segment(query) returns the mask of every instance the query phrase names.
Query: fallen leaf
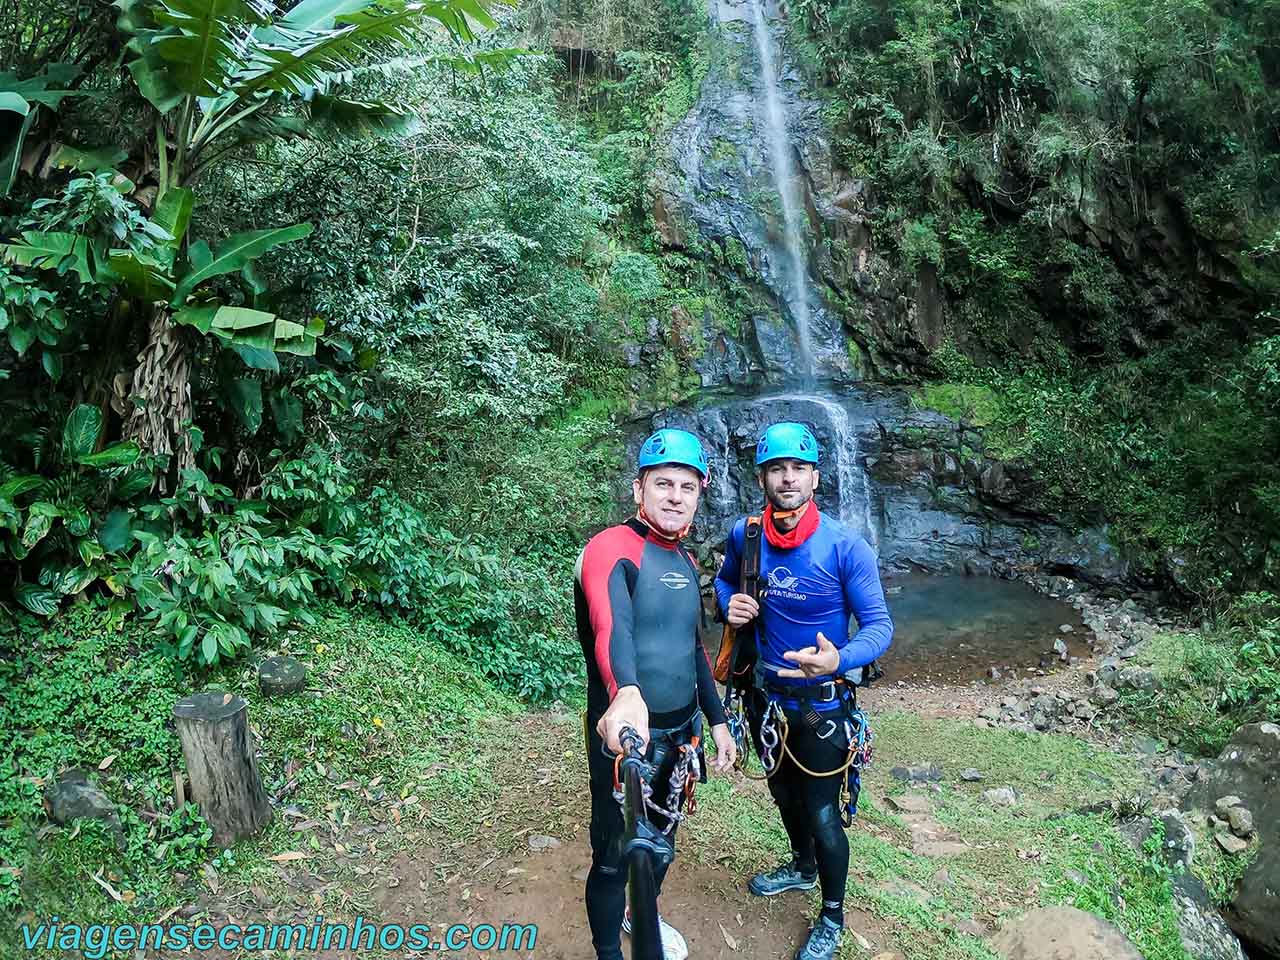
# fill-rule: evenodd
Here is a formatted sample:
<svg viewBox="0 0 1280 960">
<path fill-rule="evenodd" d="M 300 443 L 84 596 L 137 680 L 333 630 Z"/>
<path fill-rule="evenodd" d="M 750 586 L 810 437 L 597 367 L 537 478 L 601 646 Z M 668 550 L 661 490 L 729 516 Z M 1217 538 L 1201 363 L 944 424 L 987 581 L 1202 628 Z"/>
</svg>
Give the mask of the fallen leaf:
<svg viewBox="0 0 1280 960">
<path fill-rule="evenodd" d="M 202 866 L 202 872 L 205 878 L 207 884 L 215 895 L 219 892 L 219 881 L 217 871 L 209 864 L 207 863 Z"/>
<path fill-rule="evenodd" d="M 230 703 L 233 698 L 233 694 L 229 692 L 224 694 L 222 701 L 222 705 L 225 706 Z"/>
<path fill-rule="evenodd" d="M 368 785 L 371 789 L 377 786 L 383 781 L 383 776 L 379 775 L 371 780 Z"/>
<path fill-rule="evenodd" d="M 308 859 L 308 854 L 300 851 L 290 851 L 267 857 L 268 860 L 276 862 L 287 862 Z"/>
<path fill-rule="evenodd" d="M 727 945 L 728 945 L 731 950 L 736 951 L 738 950 L 738 942 L 727 930 L 722 923 L 718 923 L 719 928 Z"/>
<path fill-rule="evenodd" d="M 102 878 L 102 868 L 96 874 L 92 874 L 91 878 L 108 893 L 111 898 L 117 902 L 122 902 L 123 898 L 120 893 L 113 888 L 106 880 Z"/>
<path fill-rule="evenodd" d="M 118 755 L 112 754 L 103 759 L 99 764 L 97 768 L 101 771 L 105 771 L 113 762 Z"/>
<path fill-rule="evenodd" d="M 849 930 L 850 934 L 861 949 L 868 952 L 872 949 L 871 943 L 856 930 Z"/>
</svg>

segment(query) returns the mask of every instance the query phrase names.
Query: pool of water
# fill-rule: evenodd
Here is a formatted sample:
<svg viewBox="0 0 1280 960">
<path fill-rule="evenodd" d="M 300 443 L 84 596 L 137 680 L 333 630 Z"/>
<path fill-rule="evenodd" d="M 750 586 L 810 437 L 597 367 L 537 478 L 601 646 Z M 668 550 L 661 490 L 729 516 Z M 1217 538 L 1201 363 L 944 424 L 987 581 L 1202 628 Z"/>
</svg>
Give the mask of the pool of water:
<svg viewBox="0 0 1280 960">
<path fill-rule="evenodd" d="M 881 662 L 887 681 L 908 680 L 967 681 L 986 677 L 988 669 L 995 666 L 1004 672 L 1015 669 L 1021 673 L 1038 668 L 1057 638 L 1067 640 L 1069 655 L 1088 656 L 1087 635 L 1078 612 L 1068 604 L 1042 594 L 1025 584 L 988 577 L 964 577 L 909 575 L 885 580 L 886 600 L 895 625 L 893 645 Z M 1071 624 L 1074 632 L 1064 635 L 1058 632 L 1061 624 Z"/>
</svg>

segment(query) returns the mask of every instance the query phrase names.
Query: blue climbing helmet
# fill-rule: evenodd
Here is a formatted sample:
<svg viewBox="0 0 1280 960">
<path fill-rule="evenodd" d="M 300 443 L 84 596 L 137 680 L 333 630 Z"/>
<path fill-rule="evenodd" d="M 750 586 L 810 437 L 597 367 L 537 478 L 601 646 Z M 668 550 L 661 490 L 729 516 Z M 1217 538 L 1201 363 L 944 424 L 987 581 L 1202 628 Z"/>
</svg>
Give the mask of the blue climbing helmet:
<svg viewBox="0 0 1280 960">
<path fill-rule="evenodd" d="M 684 430 L 672 429 L 660 429 L 649 437 L 641 446 L 638 459 L 638 469 L 642 471 L 649 468 L 664 465 L 678 465 L 692 468 L 701 475 L 704 487 L 709 481 L 709 466 L 701 443 L 695 435 Z"/>
<path fill-rule="evenodd" d="M 811 431 L 805 425 L 794 422 L 781 422 L 769 426 L 761 436 L 757 444 L 755 462 L 756 466 L 760 466 L 768 461 L 785 458 L 794 459 L 817 465 L 819 458 L 819 444 Z"/>
</svg>

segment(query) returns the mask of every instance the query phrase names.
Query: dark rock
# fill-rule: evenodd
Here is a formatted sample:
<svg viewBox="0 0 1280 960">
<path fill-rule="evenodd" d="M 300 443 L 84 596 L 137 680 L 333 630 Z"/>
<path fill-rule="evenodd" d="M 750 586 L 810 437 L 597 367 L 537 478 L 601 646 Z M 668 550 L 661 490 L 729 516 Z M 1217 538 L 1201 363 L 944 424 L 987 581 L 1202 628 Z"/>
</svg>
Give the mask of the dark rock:
<svg viewBox="0 0 1280 960">
<path fill-rule="evenodd" d="M 260 690 L 266 696 L 278 696 L 291 694 L 303 690 L 306 684 L 307 670 L 304 664 L 294 658 L 286 656 L 275 656 L 266 659 L 259 665 L 258 674 Z"/>
<path fill-rule="evenodd" d="M 1245 960 L 1239 942 L 1216 909 L 1204 884 L 1190 873 L 1183 873 L 1173 878 L 1172 891 L 1182 945 L 1188 956 L 1200 960 Z"/>
<path fill-rule="evenodd" d="M 1216 760 L 1203 763 L 1204 778 L 1193 785 L 1184 803 L 1187 808 L 1212 809 L 1219 798 L 1234 796 L 1253 814 L 1259 845 L 1256 857 L 1247 867 L 1234 897 L 1225 913 L 1227 921 L 1249 950 L 1263 957 L 1280 956 L 1280 780 L 1280 724 L 1256 723 L 1240 727 Z M 1233 836 L 1232 848 L 1245 842 Z"/>
<path fill-rule="evenodd" d="M 981 772 L 974 768 L 964 768 L 959 774 L 961 780 L 965 782 L 978 782 L 982 780 L 983 776 Z"/>
<path fill-rule="evenodd" d="M 1255 826 L 1251 812 L 1242 806 L 1236 806 L 1227 811 L 1227 822 L 1232 832 L 1238 837 L 1247 838 L 1253 836 L 1255 832 Z"/>
<path fill-rule="evenodd" d="M 80 817 L 99 820 L 122 841 L 123 835 L 121 820 L 114 804 L 98 787 L 91 782 L 86 771 L 76 768 L 64 772 L 44 792 L 44 805 L 50 820 L 58 825 L 67 825 Z"/>
<path fill-rule="evenodd" d="M 1154 672 L 1149 669 L 1134 667 L 1124 667 L 1119 673 L 1116 679 L 1115 686 L 1121 688 L 1126 688 L 1143 691 L 1151 691 L 1159 688 L 1159 681 Z"/>
</svg>

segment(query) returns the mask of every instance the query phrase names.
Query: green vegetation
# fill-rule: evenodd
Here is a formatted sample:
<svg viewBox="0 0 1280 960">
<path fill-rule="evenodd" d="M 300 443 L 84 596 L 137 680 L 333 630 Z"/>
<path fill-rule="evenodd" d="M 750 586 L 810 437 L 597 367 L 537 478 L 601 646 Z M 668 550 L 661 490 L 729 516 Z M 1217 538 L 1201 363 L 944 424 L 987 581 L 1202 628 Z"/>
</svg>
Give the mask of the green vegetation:
<svg viewBox="0 0 1280 960">
<path fill-rule="evenodd" d="M 1143 646 L 1139 662 L 1152 668 L 1160 684 L 1152 691 L 1123 690 L 1121 701 L 1138 724 L 1159 716 L 1162 728 L 1180 730 L 1184 746 L 1198 754 L 1216 755 L 1241 724 L 1280 720 L 1280 600 L 1270 593 L 1250 593 L 1237 598 L 1200 631 L 1159 635 Z"/>
<path fill-rule="evenodd" d="M 1137 944 L 1145 957 L 1184 960 L 1173 907 L 1169 870 L 1160 856 L 1158 837 L 1138 851 L 1122 833 L 1120 816 L 1082 811 L 1135 792 L 1139 784 L 1132 761 L 1068 737 L 980 729 L 969 723 L 923 719 L 908 713 L 876 715 L 876 761 L 864 780 L 858 820 L 849 833 L 851 849 L 850 903 L 871 912 L 912 960 L 993 956 L 977 938 L 956 928 L 965 918 L 986 922 L 1013 917 L 1036 905 L 1070 904 L 1112 920 Z M 757 784 L 728 785 L 716 779 L 701 792 L 699 819 L 683 841 L 692 854 L 746 876 L 787 856 L 786 836 Z M 937 763 L 946 775 L 940 793 L 925 792 L 938 822 L 971 848 L 942 862 L 912 853 L 908 830 L 885 800 L 909 792 L 888 774 L 894 766 Z M 991 786 L 1013 786 L 1020 800 L 1013 808 L 994 807 L 980 796 Z M 978 767 L 985 779 L 972 785 L 956 781 L 956 773 L 965 767 Z"/>
<path fill-rule="evenodd" d="M 146 632 L 101 610 L 80 606 L 60 616 L 14 659 L 0 665 L 0 683 L 13 694 L 4 699 L 0 724 L 8 733 L 0 759 L 0 857 L 8 866 L 0 875 L 0 895 L 7 910 L 21 902 L 40 917 L 55 914 L 111 923 L 157 916 L 191 896 L 173 876 L 210 871 L 223 882 L 279 882 L 266 857 L 296 848 L 318 857 L 323 830 L 298 837 L 289 818 L 278 814 L 264 835 L 222 852 L 211 846 L 209 830 L 192 805 L 173 811 L 171 771 L 181 759 L 170 725 L 171 707 L 192 688 L 178 665 L 157 650 Z M 242 693 L 252 700 L 252 721 L 262 740 L 260 767 L 265 785 L 327 824 L 361 817 L 373 788 L 406 817 L 426 809 L 443 828 L 459 829 L 494 789 L 480 754 L 473 765 L 455 762 L 472 747 L 476 722 L 509 723 L 515 709 L 466 661 L 406 624 L 321 606 L 314 626 L 282 633 L 275 649 L 303 659 L 312 674 L 308 693 L 272 701 L 258 696 L 254 670 L 227 664 L 205 677 L 210 687 Z M 36 841 L 40 819 L 40 787 L 58 770 L 73 765 L 93 772 L 120 812 L 122 827 L 118 837 L 96 821 L 83 821 Z M 88 877 L 105 878 L 123 897 L 109 898 Z"/>
<path fill-rule="evenodd" d="M 292 3 L 36 0 L 0 41 L 0 922 L 2 943 L 25 913 L 107 921 L 152 919 L 220 890 L 343 916 L 380 907 L 368 876 L 397 854 L 432 847 L 442 887 L 525 845 L 507 824 L 541 802 L 547 831 L 581 831 L 581 749 L 575 716 L 524 713 L 519 701 L 578 705 L 583 692 L 569 586 L 578 549 L 609 518 L 621 449 L 617 419 L 690 398 L 702 383 L 691 361 L 764 308 L 742 243 L 709 244 L 654 192 L 664 140 L 687 113 L 717 56 L 701 0 L 538 0 L 504 11 L 484 0 L 308 0 Z M 879 191 L 873 240 L 910 270 L 936 270 L 952 323 L 917 402 L 984 428 L 987 452 L 1033 465 L 1036 506 L 1090 521 L 1102 516 L 1149 567 L 1214 602 L 1280 570 L 1280 377 L 1276 10 L 1274 0 L 1217 8 L 1110 0 L 1025 5 L 803 0 L 789 6 L 808 35 L 802 60 L 829 88 L 839 163 Z M 921 958 L 988 955 L 956 921 L 1006 917 L 1035 902 L 1071 902 L 1116 920 L 1150 958 L 1179 958 L 1164 867 L 1121 837 L 1115 818 L 1078 809 L 1130 789 L 1126 761 L 1078 742 L 888 716 L 854 844 L 858 895 Z M 1274 597 L 1248 593 L 1200 636 L 1151 646 L 1162 687 L 1126 705 L 1193 725 L 1195 744 L 1213 750 L 1239 721 L 1276 716 L 1280 671 Z M 249 694 L 264 780 L 281 807 L 264 835 L 219 851 L 197 809 L 173 801 L 173 702 L 203 688 Z M 975 788 L 950 782 L 935 799 L 935 817 L 971 845 L 944 883 L 885 806 L 888 766 L 933 760 L 978 767 L 1024 796 L 1016 811 L 989 810 Z M 775 859 L 785 841 L 759 789 L 712 783 L 691 850 L 742 873 Z M 41 790 L 69 766 L 87 769 L 115 803 L 121 826 L 45 824 Z M 253 666 L 271 652 L 300 656 L 312 671 L 308 694 L 275 702 L 258 697 Z M 1204 879 L 1224 899 L 1242 861 L 1210 860 Z M 296 900 L 302 861 L 326 881 Z M 1142 253 L 1150 247 L 1196 252 L 1179 263 Z M 742 161 L 722 140 L 710 159 L 727 167 Z M 856 369 L 877 349 L 848 342 Z"/>
<path fill-rule="evenodd" d="M 1044 507 L 1085 521 L 1109 520 L 1116 536 L 1158 576 L 1170 575 L 1199 597 L 1280 579 L 1279 410 L 1275 403 L 1277 313 L 1280 143 L 1272 119 L 1280 101 L 1276 8 L 1272 0 L 1236 4 L 1150 4 L 1121 0 L 1012 4 L 997 0 L 879 2 L 804 0 L 790 6 L 802 45 L 826 94 L 838 160 L 876 190 L 875 242 L 897 250 L 903 267 L 935 266 L 946 299 L 948 348 L 932 356 L 939 379 L 988 388 L 996 395 L 986 412 L 995 450 L 1023 460 L 1042 481 Z M 1219 266 L 1199 269 L 1192 261 L 1208 254 Z"/>
</svg>

